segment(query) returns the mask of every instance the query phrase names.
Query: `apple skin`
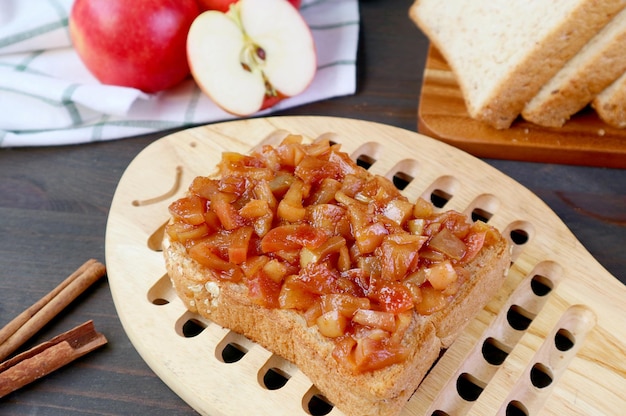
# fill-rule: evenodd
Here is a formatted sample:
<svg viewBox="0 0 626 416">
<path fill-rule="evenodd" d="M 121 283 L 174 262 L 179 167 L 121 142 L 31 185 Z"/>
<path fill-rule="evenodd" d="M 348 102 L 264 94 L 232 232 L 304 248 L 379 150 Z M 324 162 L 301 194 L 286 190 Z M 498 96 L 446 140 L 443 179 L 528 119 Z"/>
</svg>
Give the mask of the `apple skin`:
<svg viewBox="0 0 626 416">
<path fill-rule="evenodd" d="M 201 11 L 214 10 L 220 11 L 224 13 L 228 11 L 231 4 L 238 0 L 197 0 Z M 297 9 L 299 9 L 301 4 L 301 0 L 287 0 Z"/>
<path fill-rule="evenodd" d="M 136 88 L 148 93 L 153 93 L 170 88 L 185 79 L 190 73 L 186 55 L 186 41 L 189 28 L 200 12 L 196 0 L 76 0 L 70 13 L 69 24 L 70 35 L 77 53 L 90 72 L 102 83 Z"/>
</svg>

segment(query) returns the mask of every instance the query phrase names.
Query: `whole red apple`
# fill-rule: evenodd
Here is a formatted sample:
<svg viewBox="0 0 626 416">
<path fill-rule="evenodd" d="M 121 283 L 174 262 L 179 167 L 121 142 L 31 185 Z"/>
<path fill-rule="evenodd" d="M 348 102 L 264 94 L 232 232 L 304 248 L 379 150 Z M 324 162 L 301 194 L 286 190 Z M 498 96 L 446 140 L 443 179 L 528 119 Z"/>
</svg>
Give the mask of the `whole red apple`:
<svg viewBox="0 0 626 416">
<path fill-rule="evenodd" d="M 211 10 L 215 10 L 223 12 L 227 12 L 231 4 L 238 0 L 197 0 L 201 11 Z M 298 10 L 301 4 L 301 0 L 287 0 Z"/>
<path fill-rule="evenodd" d="M 178 84 L 190 74 L 186 54 L 186 41 L 189 28 L 199 13 L 198 5 L 195 0 L 76 0 L 72 8 L 69 20 L 70 35 L 77 53 L 90 72 L 99 80 L 105 84 L 133 87 L 149 93 L 160 91 Z"/>
</svg>

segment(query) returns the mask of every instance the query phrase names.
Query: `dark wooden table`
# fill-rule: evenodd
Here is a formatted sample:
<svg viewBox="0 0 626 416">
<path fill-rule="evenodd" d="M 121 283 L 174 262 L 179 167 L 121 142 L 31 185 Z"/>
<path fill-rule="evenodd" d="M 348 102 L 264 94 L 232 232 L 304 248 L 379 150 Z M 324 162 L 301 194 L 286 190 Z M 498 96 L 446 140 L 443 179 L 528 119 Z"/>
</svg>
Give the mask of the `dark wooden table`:
<svg viewBox="0 0 626 416">
<path fill-rule="evenodd" d="M 0 327 L 4 325 L 25 308 L 49 291 L 87 259 L 93 257 L 104 262 L 105 230 L 108 211 L 117 184 L 128 163 L 146 146 L 169 132 L 109 142 L 68 147 L 0 149 Z M 191 415 L 196 413 L 171 391 L 147 366 L 130 343 L 117 316 L 106 279 L 102 279 L 28 342 L 24 348 L 35 345 L 90 319 L 108 339 L 108 345 L 51 375 L 0 400 L 0 413 L 14 415 L 146 415 L 150 414 Z M 358 90 L 355 95 L 325 101 L 282 112 L 286 115 L 329 115 L 364 119 L 388 124 L 416 131 L 417 109 L 427 41 L 408 18 L 407 11 L 412 1 L 364 0 L 360 2 L 362 18 L 358 70 Z M 587 249 L 615 276 L 626 284 L 626 170 L 621 170 L 497 160 L 487 161 L 538 194 L 564 221 Z"/>
</svg>

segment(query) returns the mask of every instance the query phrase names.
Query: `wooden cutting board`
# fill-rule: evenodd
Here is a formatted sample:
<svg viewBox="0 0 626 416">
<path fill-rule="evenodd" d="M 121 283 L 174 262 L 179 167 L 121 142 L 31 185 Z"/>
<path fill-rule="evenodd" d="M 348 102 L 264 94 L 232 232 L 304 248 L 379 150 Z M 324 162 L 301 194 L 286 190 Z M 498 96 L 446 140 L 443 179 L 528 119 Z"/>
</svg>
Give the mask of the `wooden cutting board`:
<svg viewBox="0 0 626 416">
<path fill-rule="evenodd" d="M 112 294 L 120 319 L 135 348 L 164 382 L 202 415 L 286 415 L 327 414 L 328 408 L 313 406 L 313 411 L 307 409 L 320 393 L 298 369 L 240 336 L 188 312 L 175 295 L 166 273 L 159 246 L 170 203 L 184 193 L 194 176 L 211 174 L 223 151 L 247 152 L 260 142 L 276 142 L 288 131 L 312 139 L 327 133 L 356 159 L 370 166 L 369 171 L 393 178 L 411 200 L 420 196 L 434 200 L 445 209 L 455 209 L 487 220 L 512 240 L 514 261 L 502 290 L 467 327 L 455 343 L 442 356 L 403 410 L 403 415 L 441 414 L 468 415 L 504 414 L 515 415 L 613 414 L 626 408 L 626 336 L 625 313 L 626 287 L 599 265 L 549 207 L 522 185 L 469 154 L 436 140 L 406 130 L 370 122 L 328 117 L 276 117 L 227 122 L 195 128 L 170 135 L 151 144 L 132 161 L 121 179 L 111 206 L 106 235 L 106 261 Z M 328 415 L 343 414 L 334 407 Z"/>
<path fill-rule="evenodd" d="M 439 51 L 431 46 L 426 60 L 418 112 L 418 132 L 433 137 L 462 149 L 476 156 L 500 159 L 621 168 L 626 168 L 626 129 L 618 129 L 605 124 L 591 108 L 587 108 L 575 115 L 561 128 L 549 128 L 536 125 L 519 118 L 507 130 L 497 130 L 484 123 L 471 119 L 468 115 L 461 91 L 452 71 Z"/>
</svg>

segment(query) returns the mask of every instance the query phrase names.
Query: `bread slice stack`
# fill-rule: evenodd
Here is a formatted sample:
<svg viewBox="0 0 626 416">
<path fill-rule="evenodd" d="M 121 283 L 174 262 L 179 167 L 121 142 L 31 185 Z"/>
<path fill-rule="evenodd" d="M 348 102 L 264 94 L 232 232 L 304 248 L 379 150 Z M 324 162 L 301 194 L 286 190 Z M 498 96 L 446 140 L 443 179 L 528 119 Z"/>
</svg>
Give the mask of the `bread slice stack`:
<svg viewBox="0 0 626 416">
<path fill-rule="evenodd" d="M 615 96 L 626 87 L 626 76 L 621 82 L 617 81 L 626 71 L 626 53 L 621 46 L 626 39 L 626 0 L 450 0 L 442 3 L 436 0 L 416 0 L 410 9 L 410 17 L 444 56 L 458 80 L 470 117 L 485 122 L 498 129 L 507 129 L 519 115 L 536 124 L 551 127 L 560 127 L 574 114 L 591 103 L 605 122 L 617 126 L 626 125 L 625 103 Z"/>
</svg>

